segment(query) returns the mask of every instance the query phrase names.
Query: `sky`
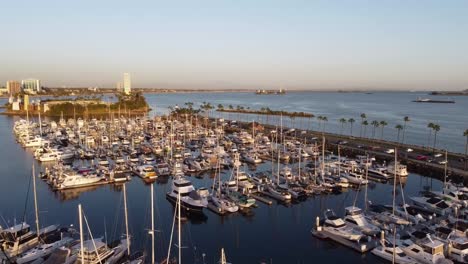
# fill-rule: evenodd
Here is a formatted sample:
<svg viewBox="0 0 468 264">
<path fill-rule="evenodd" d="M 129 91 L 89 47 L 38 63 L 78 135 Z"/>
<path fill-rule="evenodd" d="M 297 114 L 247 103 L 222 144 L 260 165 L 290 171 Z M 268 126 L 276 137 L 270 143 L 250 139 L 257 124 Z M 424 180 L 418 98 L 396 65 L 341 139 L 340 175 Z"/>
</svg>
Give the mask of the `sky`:
<svg viewBox="0 0 468 264">
<path fill-rule="evenodd" d="M 0 2 L 0 86 L 8 80 L 39 78 L 44 86 L 53 87 L 67 86 L 82 87 L 94 86 L 113 87 L 122 80 L 124 71 L 131 73 L 133 87 L 208 89 L 317 89 L 454 90 L 468 89 L 468 1 L 413 0 L 325 1 L 305 0 L 173 0 L 169 1 L 69 0 L 15 0 Z"/>
</svg>

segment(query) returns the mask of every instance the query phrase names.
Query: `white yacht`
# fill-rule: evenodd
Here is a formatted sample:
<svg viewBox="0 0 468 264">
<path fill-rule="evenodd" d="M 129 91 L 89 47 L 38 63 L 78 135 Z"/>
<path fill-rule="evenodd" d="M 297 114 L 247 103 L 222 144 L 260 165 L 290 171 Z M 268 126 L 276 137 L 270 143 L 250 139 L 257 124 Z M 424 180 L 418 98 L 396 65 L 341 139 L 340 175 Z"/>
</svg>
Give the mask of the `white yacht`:
<svg viewBox="0 0 468 264">
<path fill-rule="evenodd" d="M 105 179 L 104 178 L 95 174 L 82 175 L 73 171 L 69 171 L 71 172 L 66 172 L 63 174 L 63 178 L 60 182 L 56 187 L 58 190 L 62 190 L 90 186 L 97 184 L 101 181 Z"/>
<path fill-rule="evenodd" d="M 356 228 L 366 235 L 370 235 L 372 236 L 377 235 L 380 231 L 380 229 L 376 226 L 368 222 L 360 208 L 354 206 L 350 206 L 345 208 L 345 215 L 344 220 L 347 224 Z"/>
<path fill-rule="evenodd" d="M 65 237 L 65 238 L 59 240 L 52 243 L 45 244 L 41 244 L 33 248 L 18 256 L 16 260 L 16 263 L 21 264 L 26 263 L 42 258 L 49 256 L 53 251 L 63 246 L 70 244 L 73 240 L 73 239 L 69 237 Z"/>
<path fill-rule="evenodd" d="M 88 240 L 83 242 L 83 248 L 81 249 L 79 244 L 74 247 L 78 250 L 77 258 L 75 264 L 89 264 L 108 263 L 106 262 L 115 252 L 107 246 L 102 240 L 101 238 L 96 238 L 98 239 Z M 82 258 L 84 258 L 84 263 L 82 263 Z"/>
<path fill-rule="evenodd" d="M 407 166 L 400 163 L 399 164 L 398 162 L 396 167 L 394 161 L 387 166 L 387 170 L 388 174 L 393 175 L 395 175 L 399 177 L 407 177 L 409 174 L 407 170 Z"/>
<path fill-rule="evenodd" d="M 354 241 L 359 241 L 363 237 L 363 233 L 349 225 L 341 218 L 337 217 L 330 209 L 325 212 L 325 220 L 323 225 L 323 229 L 327 231 L 332 238 L 334 237 L 343 238 L 347 240 Z"/>
<path fill-rule="evenodd" d="M 368 168 L 368 176 L 370 177 L 379 179 L 384 180 L 388 180 L 392 178 L 393 178 L 394 175 L 393 174 L 389 174 L 386 168 L 378 167 L 374 167 L 376 168 Z"/>
<path fill-rule="evenodd" d="M 26 223 L 22 223 L 5 229 L 0 229 L 0 237 L 4 238 L 2 245 L 0 245 L 4 254 L 11 258 L 15 257 L 36 246 L 39 242 L 37 233 L 30 230 L 30 226 Z M 54 225 L 39 230 L 39 235 L 44 236 L 57 230 L 58 226 Z"/>
<path fill-rule="evenodd" d="M 246 190 L 250 190 L 254 188 L 254 184 L 249 181 L 249 177 L 244 171 L 240 171 L 236 174 L 234 174 L 234 181 L 236 181 L 237 185 L 243 189 Z"/>
<path fill-rule="evenodd" d="M 233 202 L 223 197 L 218 194 L 218 195 L 215 194 L 210 197 L 210 201 L 218 208 L 223 212 L 231 212 L 229 213 L 237 212 L 239 209 L 239 207 Z"/>
<path fill-rule="evenodd" d="M 410 197 L 410 198 L 415 205 L 423 208 L 427 210 L 431 211 L 440 215 L 448 215 L 452 210 L 452 209 L 449 204 L 447 204 L 444 200 L 434 197 Z"/>
<path fill-rule="evenodd" d="M 347 173 L 342 173 L 341 176 L 342 177 L 346 179 L 347 179 L 349 184 L 358 185 L 364 185 L 368 184 L 368 180 L 364 178 L 362 174 L 355 172 L 345 172 Z"/>
<path fill-rule="evenodd" d="M 151 165 L 143 165 L 136 167 L 135 174 L 136 174 L 141 178 L 146 181 L 152 181 L 156 179 L 157 177 L 157 175 L 153 166 Z"/>
<path fill-rule="evenodd" d="M 390 262 L 392 262 L 400 264 L 418 264 L 419 262 L 412 258 L 407 255 L 400 247 L 395 245 L 395 247 L 391 244 L 384 241 L 383 244 L 381 240 L 382 245 L 375 248 L 371 251 L 373 254 L 381 258 Z"/>
<path fill-rule="evenodd" d="M 428 238 L 421 241 L 417 244 L 410 240 L 405 240 L 397 242 L 402 251 L 410 257 L 414 259 L 419 263 L 430 264 L 449 264 L 454 263 L 450 260 L 445 258 L 444 251 L 444 244 L 437 240 L 433 240 Z"/>
<path fill-rule="evenodd" d="M 284 202 L 289 201 L 292 199 L 292 195 L 286 190 L 278 185 L 274 184 L 270 184 L 272 185 L 268 185 L 266 189 L 267 189 L 269 195 L 274 198 L 280 201 Z"/>
<path fill-rule="evenodd" d="M 172 181 L 172 187 L 171 191 L 166 194 L 167 199 L 173 203 L 177 202 L 178 194 L 180 194 L 181 206 L 189 211 L 198 212 L 202 212 L 203 208 L 206 208 L 208 204 L 206 197 L 201 197 L 197 192 L 190 181 L 182 176 L 180 176 Z"/>
</svg>

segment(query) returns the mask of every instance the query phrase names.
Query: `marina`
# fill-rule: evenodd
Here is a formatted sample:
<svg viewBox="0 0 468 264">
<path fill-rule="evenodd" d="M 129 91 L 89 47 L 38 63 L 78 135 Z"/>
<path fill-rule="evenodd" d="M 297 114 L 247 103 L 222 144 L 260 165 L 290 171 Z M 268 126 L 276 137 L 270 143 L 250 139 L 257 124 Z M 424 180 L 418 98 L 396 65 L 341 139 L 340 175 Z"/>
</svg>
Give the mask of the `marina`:
<svg viewBox="0 0 468 264">
<path fill-rule="evenodd" d="M 319 132 L 291 134 L 281 118 L 276 126 L 233 121 L 211 117 L 207 123 L 202 116 L 180 116 L 175 112 L 171 116 L 143 115 L 114 117 L 110 119 L 46 119 L 33 121 L 17 118 L 11 125 L 17 147 L 41 170 L 35 175 L 50 187 L 42 190 L 42 194 L 69 204 L 68 199 L 77 200 L 86 207 L 95 202 L 93 193 L 115 197 L 105 199 L 109 204 L 122 192 L 122 186 L 129 185 L 130 190 L 151 189 L 156 183 L 157 211 L 161 227 L 169 228 L 173 208 L 180 204 L 184 226 L 191 232 L 199 227 L 207 226 L 215 216 L 236 225 L 245 218 L 257 222 L 259 218 L 269 217 L 264 213 L 272 210 L 285 213 L 291 211 L 302 216 L 296 220 L 303 229 L 295 231 L 317 238 L 321 248 L 328 245 L 330 240 L 361 253 L 373 261 L 381 261 L 372 255 L 386 257 L 379 251 L 389 242 L 378 238 L 381 230 L 387 235 L 399 225 L 399 238 L 406 235 L 410 227 L 420 231 L 440 225 L 445 228 L 453 224 L 434 221 L 433 214 L 454 217 L 452 221 L 463 221 L 467 201 L 455 183 L 442 183 L 435 179 L 412 174 L 406 166 L 398 162 L 398 148 L 382 160 L 379 155 L 373 156 L 370 150 L 367 155 L 345 156 L 346 145 L 328 143 L 325 134 Z M 132 236 L 132 249 L 149 253 L 143 227 L 139 235 Z M 234 251 L 229 259 L 242 261 L 244 255 L 234 253 L 239 247 L 227 241 L 222 250 Z M 134 198 L 130 202 L 130 215 L 148 214 L 147 210 L 136 204 Z M 206 252 L 184 253 L 185 257 L 195 253 L 194 263 L 210 263 L 199 258 L 209 250 L 219 251 L 206 243 Z M 445 202 L 437 198 L 450 191 L 461 194 L 456 202 Z M 377 190 L 393 190 L 396 203 L 380 195 Z M 398 250 L 413 246 L 400 238 Z M 343 219 L 333 214 L 325 215 L 327 210 L 344 212 Z M 162 244 L 155 248 L 155 252 L 166 251 L 168 246 Z M 440 239 L 445 249 L 449 242 L 434 234 L 434 239 Z M 122 254 L 114 257 L 124 261 L 131 255 Z M 69 240 L 52 245 L 64 245 L 78 240 Z M 268 259 L 258 258 L 248 263 L 259 263 Z M 76 217 L 66 217 L 70 223 L 76 223 Z M 454 258 L 444 249 L 447 258 Z M 420 192 L 429 188 L 434 192 Z M 278 220 L 290 222 L 282 216 Z M 305 205 L 312 210 L 301 210 Z M 138 222 L 137 226 L 150 225 Z M 162 242 L 168 237 L 160 236 Z M 348 254 L 357 254 L 337 249 Z M 406 197 L 396 194 L 404 192 Z M 273 258 L 281 261 L 281 256 Z M 308 246 L 302 243 L 299 248 Z"/>
</svg>

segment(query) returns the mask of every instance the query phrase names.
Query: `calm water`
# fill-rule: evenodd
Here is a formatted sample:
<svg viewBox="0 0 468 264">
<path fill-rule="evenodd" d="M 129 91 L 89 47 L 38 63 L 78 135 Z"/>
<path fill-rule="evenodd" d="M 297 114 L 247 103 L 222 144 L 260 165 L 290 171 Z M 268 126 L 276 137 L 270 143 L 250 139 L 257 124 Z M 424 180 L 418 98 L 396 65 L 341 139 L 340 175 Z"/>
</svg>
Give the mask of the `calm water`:
<svg viewBox="0 0 468 264">
<path fill-rule="evenodd" d="M 396 124 L 403 124 L 403 117 L 408 116 L 411 120 L 407 125 L 407 130 L 405 142 L 420 145 L 428 145 L 429 137 L 429 130 L 426 125 L 430 122 L 439 124 L 441 128 L 437 136 L 437 147 L 446 148 L 452 151 L 463 153 L 465 140 L 463 136 L 463 131 L 468 128 L 468 96 L 453 97 L 455 104 L 442 104 L 416 103 L 410 102 L 420 97 L 438 99 L 448 99 L 443 96 L 430 96 L 425 93 L 391 92 L 367 94 L 361 93 L 304 92 L 300 93 L 291 93 L 281 96 L 262 96 L 251 93 L 223 93 L 165 94 L 155 94 L 147 95 L 148 101 L 153 109 L 158 113 L 168 113 L 168 107 L 177 104 L 181 106 L 186 102 L 192 102 L 200 104 L 205 101 L 210 103 L 216 107 L 220 103 L 226 108 L 230 105 L 236 106 L 240 105 L 254 109 L 260 109 L 267 106 L 273 110 L 302 111 L 314 114 L 316 117 L 322 115 L 328 118 L 324 130 L 337 133 L 341 131 L 340 118 L 352 118 L 356 120 L 353 126 L 353 135 L 359 136 L 360 130 L 360 113 L 366 113 L 369 124 L 367 131 L 368 136 L 372 136 L 372 128 L 370 124 L 372 120 L 385 121 L 389 124 L 384 128 L 384 138 L 390 140 L 397 140 Z M 319 124 L 315 117 L 309 125 L 309 119 L 295 118 L 296 127 L 319 129 Z M 343 133 L 350 134 L 350 125 L 346 124 Z M 378 128 L 375 134 L 376 138 L 380 138 L 382 131 Z M 283 124 L 290 126 L 289 118 L 283 118 Z M 242 120 L 257 120 L 258 116 L 251 116 Z M 431 136 L 429 144 L 433 146 L 433 136 Z M 238 118 L 233 113 L 230 118 Z M 263 121 L 266 117 L 261 117 Z M 229 117 L 226 113 L 225 117 Z"/>
<path fill-rule="evenodd" d="M 275 203 L 271 207 L 258 202 L 259 207 L 246 214 L 237 214 L 221 217 L 207 210 L 204 218 L 191 220 L 183 224 L 183 251 L 185 263 L 203 263 L 201 254 L 206 253 L 205 263 L 217 263 L 220 248 L 224 246 L 229 261 L 233 263 L 258 263 L 263 260 L 269 263 L 310 263 L 314 261 L 333 263 L 373 263 L 381 261 L 370 254 L 362 255 L 336 244 L 315 239 L 310 233 L 316 217 L 326 208 L 333 208 L 338 215 L 344 213 L 344 207 L 352 204 L 354 199 L 358 195 L 357 203 L 362 205 L 364 192 L 349 191 L 339 195 L 319 196 L 300 203 L 287 206 Z M 273 105 L 281 105 L 283 110 L 309 111 L 318 115 L 327 115 L 330 121 L 327 127 L 331 129 L 340 127 L 332 121 L 341 116 L 357 118 L 360 112 L 365 112 L 371 118 L 385 119 L 389 124 L 408 114 L 413 120 L 410 125 L 411 139 L 418 137 L 418 123 L 423 127 L 428 117 L 442 119 L 441 144 L 451 144 L 458 150 L 457 141 L 462 142 L 462 136 L 455 137 L 467 122 L 461 114 L 464 99 L 460 97 L 455 105 L 424 105 L 408 103 L 416 94 L 387 94 L 379 100 L 379 95 L 314 93 L 310 94 L 291 94 L 284 96 L 254 96 L 250 94 L 213 94 L 149 95 L 148 99 L 153 109 L 161 113 L 167 111 L 167 106 L 176 103 L 206 101 L 225 104 L 241 104 L 260 108 L 264 106 L 279 109 Z M 123 201 L 121 188 L 116 186 L 103 186 L 80 193 L 76 191 L 54 194 L 43 181 L 38 180 L 38 191 L 41 227 L 47 224 L 77 225 L 77 205 L 81 202 L 95 238 L 106 234 L 110 241 L 124 232 L 123 221 Z M 34 223 L 32 192 L 28 193 L 33 157 L 15 142 L 11 132 L 15 118 L 0 116 L 0 137 L 2 144 L 0 151 L 0 212 L 2 226 L 19 222 L 25 217 L 30 224 Z M 137 177 L 127 184 L 129 205 L 130 225 L 134 249 L 145 249 L 149 254 L 150 238 L 146 231 L 150 225 L 149 202 L 150 186 L 146 185 Z M 170 187 L 170 183 L 155 183 L 156 215 L 156 227 L 159 231 L 156 237 L 156 259 L 161 260 L 167 253 L 174 209 L 164 197 Z M 426 186 L 440 189 L 441 183 L 412 173 L 404 185 L 404 195 L 415 195 Z M 369 199 L 375 203 L 391 203 L 392 189 L 389 184 L 371 184 L 368 190 Z M 196 186 L 211 186 L 212 180 L 208 173 L 203 179 L 191 178 Z M 265 162 L 257 171 L 270 169 L 271 165 Z M 393 97 L 394 103 L 383 104 Z M 229 172 L 225 172 L 224 178 L 228 177 Z M 448 115 L 439 116 L 442 112 Z"/>
</svg>

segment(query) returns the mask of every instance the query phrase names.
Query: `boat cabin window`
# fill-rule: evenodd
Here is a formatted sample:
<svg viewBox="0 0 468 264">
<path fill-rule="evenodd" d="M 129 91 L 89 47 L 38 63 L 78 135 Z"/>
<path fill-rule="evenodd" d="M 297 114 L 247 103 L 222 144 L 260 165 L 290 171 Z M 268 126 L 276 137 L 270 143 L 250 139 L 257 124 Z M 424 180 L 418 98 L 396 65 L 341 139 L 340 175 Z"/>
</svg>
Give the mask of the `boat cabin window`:
<svg viewBox="0 0 468 264">
<path fill-rule="evenodd" d="M 413 248 L 410 250 L 416 253 L 419 253 L 420 251 L 420 250 L 416 248 Z"/>
<path fill-rule="evenodd" d="M 177 187 L 187 187 L 193 185 L 189 182 L 185 182 L 181 183 L 174 182 L 174 185 Z"/>
<path fill-rule="evenodd" d="M 349 222 L 353 224 L 358 225 L 357 222 L 351 219 L 346 218 L 345 221 L 348 222 Z"/>
<path fill-rule="evenodd" d="M 456 249 L 460 250 L 464 250 L 468 249 L 468 242 L 461 244 L 457 243 L 453 243 L 453 247 Z"/>
<path fill-rule="evenodd" d="M 180 193 L 180 196 L 182 197 L 189 196 L 190 193 Z M 177 190 L 173 190 L 173 191 L 175 194 L 179 194 L 179 192 Z"/>
</svg>

